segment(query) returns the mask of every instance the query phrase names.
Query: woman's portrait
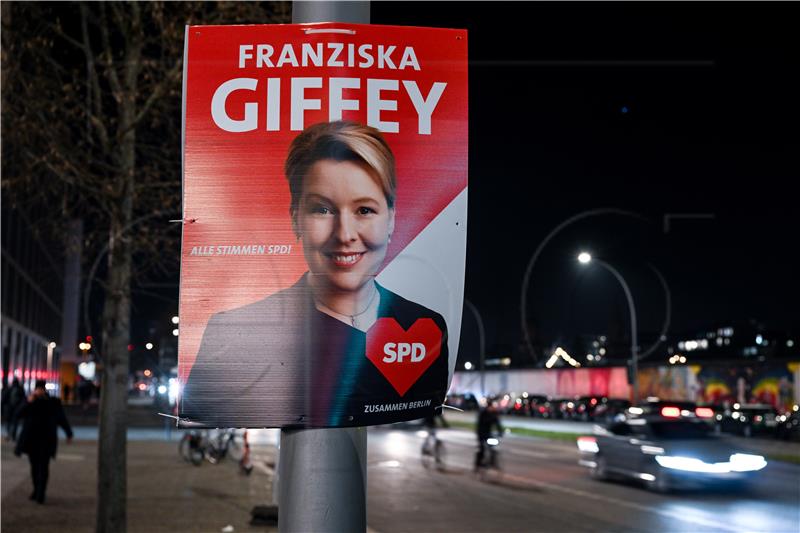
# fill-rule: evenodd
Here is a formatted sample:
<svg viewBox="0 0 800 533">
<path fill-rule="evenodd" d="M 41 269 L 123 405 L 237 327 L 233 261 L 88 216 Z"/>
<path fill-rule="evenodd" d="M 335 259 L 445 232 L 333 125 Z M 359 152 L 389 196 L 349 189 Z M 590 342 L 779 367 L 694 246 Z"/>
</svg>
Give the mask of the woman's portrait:
<svg viewBox="0 0 800 533">
<path fill-rule="evenodd" d="M 381 286 L 375 279 L 382 269 L 395 226 L 403 223 L 396 205 L 397 180 L 394 155 L 379 130 L 353 122 L 339 121 L 312 125 L 299 134 L 290 145 L 284 167 L 291 200 L 286 212 L 306 262 L 307 271 L 291 286 L 254 303 L 213 315 L 207 324 L 198 353 L 181 397 L 181 417 L 206 426 L 247 427 L 330 427 L 367 425 L 386 422 L 381 406 L 391 406 L 393 420 L 421 418 L 443 403 L 448 379 L 447 327 L 442 316 Z M 442 335 L 440 345 L 427 353 L 434 361 L 402 394 L 366 354 L 370 329 L 382 319 L 392 319 L 407 333 L 422 318 Z"/>
</svg>

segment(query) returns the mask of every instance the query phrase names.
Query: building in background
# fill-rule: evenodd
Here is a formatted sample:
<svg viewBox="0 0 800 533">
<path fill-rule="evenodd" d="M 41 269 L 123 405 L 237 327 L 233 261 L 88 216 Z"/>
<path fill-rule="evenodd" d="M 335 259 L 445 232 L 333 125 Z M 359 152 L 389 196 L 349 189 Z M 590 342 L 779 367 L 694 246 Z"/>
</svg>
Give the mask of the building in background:
<svg viewBox="0 0 800 533">
<path fill-rule="evenodd" d="M 80 250 L 57 243 L 48 242 L 34 231 L 30 215 L 4 202 L 2 206 L 2 300 L 1 313 L 2 335 L 2 367 L 0 373 L 3 388 L 12 382 L 14 377 L 18 378 L 27 391 L 31 391 L 36 379 L 46 379 L 53 394 L 61 394 L 64 382 L 74 385 L 78 360 L 76 343 L 78 320 L 78 302 L 80 279 Z M 80 245 L 79 225 L 66 228 L 67 240 Z"/>
</svg>

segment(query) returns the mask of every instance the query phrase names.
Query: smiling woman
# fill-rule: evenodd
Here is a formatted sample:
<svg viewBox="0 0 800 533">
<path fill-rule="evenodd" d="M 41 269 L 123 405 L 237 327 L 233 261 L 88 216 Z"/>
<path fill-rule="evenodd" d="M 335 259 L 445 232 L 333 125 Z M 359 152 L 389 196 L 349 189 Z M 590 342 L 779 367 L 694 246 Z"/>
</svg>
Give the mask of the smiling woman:
<svg viewBox="0 0 800 533">
<path fill-rule="evenodd" d="M 381 287 L 375 280 L 383 265 L 395 223 L 396 177 L 394 155 L 377 129 L 351 122 L 340 121 L 313 125 L 293 139 L 284 168 L 291 195 L 289 211 L 294 232 L 301 243 L 308 270 L 293 286 L 247 306 L 213 315 L 206 328 L 198 355 L 182 395 L 181 416 L 208 426 L 338 427 L 385 423 L 387 415 L 364 407 L 377 404 L 405 405 L 403 413 L 393 415 L 393 420 L 421 418 L 443 403 L 448 377 L 447 327 L 441 315 Z M 394 347 L 398 347 L 394 358 L 388 356 Z"/>
</svg>

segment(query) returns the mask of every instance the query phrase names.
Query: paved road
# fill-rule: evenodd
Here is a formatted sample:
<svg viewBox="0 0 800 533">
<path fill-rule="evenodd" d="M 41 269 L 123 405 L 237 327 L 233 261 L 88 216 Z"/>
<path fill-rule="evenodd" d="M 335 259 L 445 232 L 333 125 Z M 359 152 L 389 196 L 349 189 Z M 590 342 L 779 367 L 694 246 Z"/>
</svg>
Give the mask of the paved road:
<svg viewBox="0 0 800 533">
<path fill-rule="evenodd" d="M 368 522 L 371 528 L 382 533 L 413 531 L 652 531 L 667 532 L 738 531 L 795 532 L 800 531 L 800 467 L 773 461 L 749 490 L 731 493 L 719 492 L 689 492 L 672 495 L 653 494 L 632 483 L 600 483 L 589 479 L 586 470 L 577 464 L 577 451 L 571 444 L 524 437 L 507 437 L 501 445 L 505 475 L 498 483 L 485 483 L 475 479 L 470 470 L 475 438 L 464 430 L 439 430 L 448 452 L 444 472 L 423 469 L 419 453 L 422 437 L 413 430 L 375 429 L 369 435 L 368 486 Z"/>
<path fill-rule="evenodd" d="M 376 533 L 457 531 L 470 532 L 497 531 L 646 531 L 650 532 L 757 531 L 776 533 L 800 532 L 800 467 L 773 461 L 750 491 L 729 494 L 694 492 L 665 496 L 651 493 L 632 483 L 595 483 L 577 463 L 577 451 L 572 443 L 509 436 L 502 443 L 504 479 L 490 484 L 478 481 L 470 472 L 475 438 L 466 430 L 439 430 L 448 450 L 444 471 L 429 471 L 422 468 L 419 452 L 422 440 L 413 426 L 406 429 L 374 428 L 369 431 L 368 478 L 368 527 Z M 269 501 L 277 430 L 250 431 L 256 470 L 251 477 L 242 477 L 232 464 L 194 468 L 178 459 L 174 440 L 181 432 L 173 430 L 170 443 L 163 427 L 140 427 L 129 430 L 130 531 L 219 531 L 229 523 L 238 531 L 265 531 L 247 524 L 251 506 Z M 12 457 L 9 445 L 3 444 L 2 493 L 2 530 L 87 532 L 93 529 L 96 451 L 96 427 L 76 427 L 76 443 L 61 448 L 59 459 L 53 464 L 52 497 L 45 507 L 37 507 L 26 499 L 29 484 L 26 460 Z"/>
</svg>

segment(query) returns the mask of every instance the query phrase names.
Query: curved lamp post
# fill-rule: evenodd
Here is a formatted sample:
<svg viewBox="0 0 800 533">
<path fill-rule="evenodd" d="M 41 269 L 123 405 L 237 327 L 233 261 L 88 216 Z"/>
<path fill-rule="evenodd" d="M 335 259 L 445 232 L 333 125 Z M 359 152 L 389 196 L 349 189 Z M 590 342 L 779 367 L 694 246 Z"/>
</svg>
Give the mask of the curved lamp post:
<svg viewBox="0 0 800 533">
<path fill-rule="evenodd" d="M 533 347 L 528 329 L 527 320 L 527 299 L 532 273 L 535 265 L 539 257 L 549 242 L 561 231 L 567 227 L 583 219 L 594 216 L 609 215 L 626 216 L 636 218 L 645 221 L 649 219 L 637 213 L 625 210 L 614 208 L 597 208 L 581 212 L 563 221 L 557 226 L 543 239 L 534 252 L 529 261 L 524 274 L 520 293 L 521 327 L 525 343 L 531 355 L 535 359 Z"/>
<path fill-rule="evenodd" d="M 631 383 L 633 390 L 632 404 L 637 405 L 639 400 L 638 379 L 638 349 L 637 326 L 636 312 L 634 303 L 631 292 L 626 282 L 620 273 L 611 265 L 599 259 L 593 259 L 591 255 L 587 252 L 583 252 L 578 255 L 578 261 L 582 264 L 587 265 L 593 261 L 607 270 L 615 277 L 622 287 L 626 297 L 630 313 L 631 335 Z"/>
<path fill-rule="evenodd" d="M 471 311 L 475 318 L 478 326 L 479 342 L 479 352 L 480 362 L 479 366 L 480 374 L 480 380 L 481 398 L 485 397 L 485 334 L 483 322 L 480 314 L 475 306 L 470 301 L 465 298 L 464 301 L 465 306 Z"/>
</svg>

